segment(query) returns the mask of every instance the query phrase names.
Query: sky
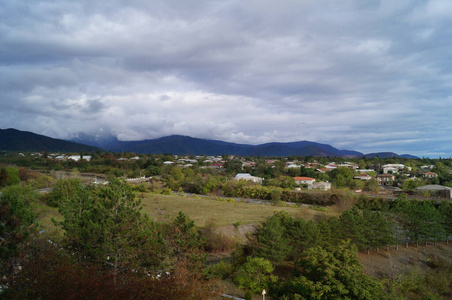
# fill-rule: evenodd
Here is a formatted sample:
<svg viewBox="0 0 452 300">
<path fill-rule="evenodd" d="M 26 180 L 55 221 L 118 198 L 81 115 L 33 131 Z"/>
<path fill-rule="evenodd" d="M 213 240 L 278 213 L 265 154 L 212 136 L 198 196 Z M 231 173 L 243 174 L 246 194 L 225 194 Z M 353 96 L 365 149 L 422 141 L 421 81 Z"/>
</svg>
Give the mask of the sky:
<svg viewBox="0 0 452 300">
<path fill-rule="evenodd" d="M 124 141 L 150 139 L 176 134 L 248 144 L 307 140 L 365 153 L 386 151 L 434 158 L 452 156 L 452 1 L 446 0 L 201 0 L 76 0 L 35 1 L 3 0 L 0 6 L 0 129 L 14 128 L 63 139 L 72 139 L 82 132 L 99 137 L 112 135 Z"/>
</svg>

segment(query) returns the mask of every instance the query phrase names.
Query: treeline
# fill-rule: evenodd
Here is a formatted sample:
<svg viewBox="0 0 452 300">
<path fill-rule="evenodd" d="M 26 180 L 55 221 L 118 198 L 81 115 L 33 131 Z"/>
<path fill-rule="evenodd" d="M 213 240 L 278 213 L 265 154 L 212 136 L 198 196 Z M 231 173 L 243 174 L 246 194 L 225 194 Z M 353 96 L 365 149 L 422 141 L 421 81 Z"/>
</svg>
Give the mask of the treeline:
<svg viewBox="0 0 452 300">
<path fill-rule="evenodd" d="M 256 294 L 265 289 L 276 299 L 400 299 L 414 291 L 406 286 L 406 281 L 380 281 L 365 275 L 357 257 L 357 251 L 377 251 L 383 247 L 391 251 L 397 251 L 397 243 L 402 241 L 413 246 L 420 242 L 427 243 L 447 242 L 452 233 L 452 203 L 417 202 L 399 201 L 383 211 L 355 207 L 339 216 L 317 222 L 291 218 L 287 213 L 278 212 L 261 225 L 249 243 L 235 253 L 230 264 L 223 262 L 215 267 L 211 272 L 223 278 L 231 278 L 239 287 Z M 419 299 L 427 297 L 440 297 L 448 292 L 451 283 L 452 263 L 443 261 L 431 262 L 442 266 L 436 275 L 441 281 L 434 283 L 442 288 L 433 292 L 426 286 L 418 288 Z M 421 293 L 422 288 L 426 289 Z"/>
<path fill-rule="evenodd" d="M 394 250 L 399 243 L 415 245 L 442 242 L 448 243 L 452 233 L 452 203 L 448 201 L 438 203 L 430 201 L 411 201 L 402 200 L 393 202 L 387 211 L 372 210 L 367 208 L 361 209 L 355 206 L 350 210 L 346 211 L 339 217 L 333 217 L 317 222 L 311 221 L 307 222 L 302 219 L 294 219 L 286 214 L 277 213 L 261 226 L 257 234 L 258 252 L 267 254 L 262 256 L 274 262 L 293 261 L 297 259 L 297 254 L 312 246 L 323 246 L 335 244 L 342 240 L 349 240 L 360 250 L 367 252 L 371 249 L 378 251 L 379 248 L 391 246 Z"/>
<path fill-rule="evenodd" d="M 36 205 L 39 194 L 27 185 L 14 185 L 4 189 L 0 199 L 0 248 L 1 262 L 0 275 L 1 297 L 12 299 L 79 299 L 83 298 L 116 299 L 132 298 L 137 299 L 207 299 L 218 296 L 218 290 L 214 281 L 206 276 L 204 269 L 206 240 L 194 223 L 181 212 L 168 224 L 156 223 L 140 212 L 141 206 L 140 198 L 135 196 L 131 186 L 122 180 L 115 179 L 105 186 L 86 186 L 76 179 L 59 181 L 51 196 L 63 218 L 53 223 L 60 229 L 56 234 L 50 235 L 40 231 L 39 227 L 35 224 L 31 206 Z"/>
</svg>

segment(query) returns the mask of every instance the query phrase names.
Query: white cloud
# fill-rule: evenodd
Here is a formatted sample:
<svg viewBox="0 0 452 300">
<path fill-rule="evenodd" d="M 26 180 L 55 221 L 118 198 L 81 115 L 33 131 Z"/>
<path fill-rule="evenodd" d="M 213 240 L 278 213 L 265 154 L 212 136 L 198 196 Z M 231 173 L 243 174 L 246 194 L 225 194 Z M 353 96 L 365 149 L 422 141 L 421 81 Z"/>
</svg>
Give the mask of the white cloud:
<svg viewBox="0 0 452 300">
<path fill-rule="evenodd" d="M 377 151 L 411 152 L 419 155 L 452 151 L 449 135 L 452 126 L 450 122 L 451 93 L 450 30 L 452 21 L 448 17 L 452 8 L 448 1 L 329 1 L 237 1 L 116 1 L 39 1 L 27 3 L 4 1 L 0 10 L 0 128 L 14 127 L 63 138 L 73 136 L 81 131 L 96 133 L 102 128 L 124 140 L 154 138 L 171 134 L 180 134 L 254 144 L 275 141 L 311 140 L 362 151 Z"/>
</svg>

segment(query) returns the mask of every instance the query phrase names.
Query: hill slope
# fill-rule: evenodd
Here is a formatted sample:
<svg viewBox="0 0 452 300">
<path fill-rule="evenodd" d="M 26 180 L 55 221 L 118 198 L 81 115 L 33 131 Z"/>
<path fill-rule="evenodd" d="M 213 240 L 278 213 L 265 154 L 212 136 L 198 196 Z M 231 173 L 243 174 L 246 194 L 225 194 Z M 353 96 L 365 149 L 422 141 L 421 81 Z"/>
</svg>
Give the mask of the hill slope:
<svg viewBox="0 0 452 300">
<path fill-rule="evenodd" d="M 26 152 L 31 151 L 40 151 L 63 152 L 93 152 L 102 149 L 95 147 L 81 144 L 52 138 L 46 136 L 24 131 L 13 129 L 0 129 L 0 150 L 15 151 L 22 151 Z"/>
</svg>

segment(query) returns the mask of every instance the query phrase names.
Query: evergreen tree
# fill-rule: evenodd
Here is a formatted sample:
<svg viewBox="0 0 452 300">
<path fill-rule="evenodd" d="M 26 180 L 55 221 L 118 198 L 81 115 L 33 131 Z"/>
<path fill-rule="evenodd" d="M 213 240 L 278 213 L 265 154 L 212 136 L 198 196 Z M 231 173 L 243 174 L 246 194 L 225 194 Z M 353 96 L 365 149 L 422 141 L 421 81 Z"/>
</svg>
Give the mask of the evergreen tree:
<svg viewBox="0 0 452 300">
<path fill-rule="evenodd" d="M 204 250 L 205 240 L 201 235 L 200 231 L 194 223 L 194 221 L 189 219 L 185 214 L 179 211 L 177 216 L 173 222 L 170 234 L 171 235 L 169 248 L 170 256 L 174 258 L 177 261 L 185 261 L 194 268 L 199 268 L 200 264 L 204 263 L 206 256 Z"/>
<path fill-rule="evenodd" d="M 450 202 L 444 201 L 439 205 L 439 210 L 442 215 L 442 220 L 443 220 L 442 224 L 444 232 L 444 235 L 447 245 L 449 241 L 449 237 L 452 236 L 452 203 Z"/>
<path fill-rule="evenodd" d="M 367 241 L 366 234 L 366 221 L 363 216 L 361 211 L 355 206 L 350 210 L 345 212 L 341 215 L 339 219 L 340 229 L 340 235 L 342 239 L 349 239 L 360 249 L 364 249 L 369 246 Z"/>
<path fill-rule="evenodd" d="M 268 220 L 259 230 L 257 234 L 257 240 L 258 244 L 255 249 L 255 256 L 265 258 L 275 263 L 279 263 L 285 260 L 287 256 L 291 251 L 290 242 L 288 238 L 285 233 L 285 228 L 282 223 L 282 219 L 280 215 L 276 214 L 271 217 Z"/>
<path fill-rule="evenodd" d="M 364 229 L 364 233 L 367 246 L 378 249 L 380 247 L 390 245 L 393 241 L 393 232 L 392 227 L 390 223 L 385 217 L 382 212 L 377 211 L 373 211 L 365 209 L 363 212 L 363 217 L 365 221 Z"/>
<path fill-rule="evenodd" d="M 300 258 L 304 250 L 320 245 L 322 241 L 322 237 L 321 232 L 319 228 L 315 222 L 311 220 L 307 222 L 302 219 L 298 219 L 300 220 L 295 220 L 291 226 L 287 228 L 287 233 L 290 239 L 291 249 L 292 247 L 292 252 L 290 255 L 291 259 L 295 261 Z"/>
<path fill-rule="evenodd" d="M 163 244 L 163 240 L 154 223 L 140 213 L 141 203 L 139 199 L 135 197 L 130 186 L 122 180 L 114 179 L 107 186 L 98 188 L 79 186 L 73 196 L 61 200 L 59 210 L 65 219 L 60 224 L 64 232 L 68 246 L 74 248 L 79 254 L 80 259 L 86 258 L 91 261 L 112 267 L 117 271 L 125 267 L 135 268 L 140 267 L 155 267 L 160 261 Z"/>
</svg>

